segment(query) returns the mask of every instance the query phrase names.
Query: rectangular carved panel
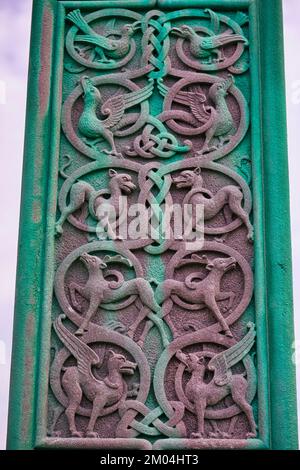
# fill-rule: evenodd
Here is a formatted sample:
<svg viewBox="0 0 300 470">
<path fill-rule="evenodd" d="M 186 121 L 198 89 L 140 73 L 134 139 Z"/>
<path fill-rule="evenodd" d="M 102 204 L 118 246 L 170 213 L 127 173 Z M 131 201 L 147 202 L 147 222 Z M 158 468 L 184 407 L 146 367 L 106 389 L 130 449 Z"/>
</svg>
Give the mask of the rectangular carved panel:
<svg viewBox="0 0 300 470">
<path fill-rule="evenodd" d="M 45 27 L 54 46 L 53 63 L 41 70 L 45 81 L 53 67 L 50 153 L 51 163 L 45 251 L 45 289 L 42 295 L 42 349 L 48 365 L 38 381 L 47 398 L 39 408 L 39 427 L 36 439 L 37 446 L 97 448 L 261 448 L 269 446 L 269 422 L 268 379 L 263 230 L 260 118 L 260 82 L 257 2 L 237 1 L 199 2 L 104 2 L 98 1 L 58 2 L 55 9 L 56 25 L 53 33 Z M 45 9 L 44 26 L 49 19 Z"/>
</svg>

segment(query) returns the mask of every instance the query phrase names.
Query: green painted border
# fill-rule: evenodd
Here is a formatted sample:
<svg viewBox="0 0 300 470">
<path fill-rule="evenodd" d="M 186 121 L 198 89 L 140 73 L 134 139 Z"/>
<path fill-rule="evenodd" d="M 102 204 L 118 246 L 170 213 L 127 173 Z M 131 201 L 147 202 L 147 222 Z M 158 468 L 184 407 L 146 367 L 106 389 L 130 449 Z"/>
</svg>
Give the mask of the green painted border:
<svg viewBox="0 0 300 470">
<path fill-rule="evenodd" d="M 255 301 L 258 329 L 257 349 L 259 384 L 259 415 L 260 439 L 249 443 L 248 448 L 298 449 L 295 376 L 295 368 L 292 362 L 293 324 L 287 157 L 282 25 L 281 0 L 157 0 L 114 0 L 97 2 L 86 0 L 85 7 L 116 5 L 137 8 L 153 7 L 172 8 L 191 6 L 227 8 L 248 8 L 252 20 L 250 34 L 258 40 L 251 47 L 252 72 L 251 108 L 262 112 L 252 112 L 253 183 L 254 217 L 256 234 L 255 251 Z M 48 383 L 50 320 L 48 306 L 52 291 L 52 275 L 46 267 L 53 254 L 53 225 L 55 214 L 57 159 L 58 140 L 60 125 L 56 117 L 59 110 L 61 87 L 61 51 L 59 40 L 54 45 L 55 29 L 61 27 L 63 7 L 78 7 L 77 1 L 34 0 L 32 29 L 21 209 L 15 315 L 7 447 L 11 449 L 30 449 L 55 446 L 51 439 L 45 439 L 46 400 Z M 164 442 L 155 446 L 164 448 Z M 179 443 L 174 442 L 172 446 L 178 448 Z M 52 181 L 48 182 L 48 175 L 52 175 Z"/>
</svg>

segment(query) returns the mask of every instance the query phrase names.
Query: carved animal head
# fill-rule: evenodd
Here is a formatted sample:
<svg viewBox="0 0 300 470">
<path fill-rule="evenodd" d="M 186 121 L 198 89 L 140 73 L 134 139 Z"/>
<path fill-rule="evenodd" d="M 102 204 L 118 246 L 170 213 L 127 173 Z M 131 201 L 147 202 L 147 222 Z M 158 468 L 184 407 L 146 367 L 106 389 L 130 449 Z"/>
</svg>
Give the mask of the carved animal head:
<svg viewBox="0 0 300 470">
<path fill-rule="evenodd" d="M 232 75 L 229 75 L 228 78 L 213 84 L 210 88 L 208 97 L 214 102 L 221 98 L 223 98 L 228 95 L 228 91 L 233 84 L 234 83 L 234 79 Z"/>
<path fill-rule="evenodd" d="M 202 168 L 198 167 L 194 170 L 185 170 L 180 173 L 178 177 L 173 177 L 173 181 L 175 184 L 177 189 L 193 187 L 195 183 L 202 186 L 203 180 L 202 176 L 201 175 L 201 169 Z"/>
<path fill-rule="evenodd" d="M 91 99 L 96 102 L 99 103 L 102 101 L 101 94 L 98 88 L 93 84 L 92 80 L 88 77 L 84 76 L 80 80 L 81 85 L 83 89 L 84 95 L 85 100 Z"/>
<path fill-rule="evenodd" d="M 199 256 L 195 254 L 191 256 L 195 260 L 199 261 L 203 264 L 205 264 L 206 269 L 210 270 L 216 270 L 222 272 L 226 272 L 235 267 L 236 267 L 236 260 L 234 257 L 222 258 L 215 258 L 211 260 L 205 255 Z"/>
<path fill-rule="evenodd" d="M 113 350 L 109 350 L 110 356 L 107 363 L 109 372 L 110 371 L 116 371 L 123 375 L 133 375 L 137 366 L 137 364 L 126 359 L 127 358 L 123 355 L 115 353 Z"/>
<path fill-rule="evenodd" d="M 84 252 L 80 257 L 80 259 L 88 269 L 91 268 L 98 268 L 102 270 L 103 269 L 107 268 L 107 264 L 100 258 L 96 256 L 90 255 L 88 253 Z"/>
<path fill-rule="evenodd" d="M 116 184 L 121 190 L 127 194 L 129 194 L 134 190 L 136 189 L 136 185 L 132 182 L 132 177 L 129 175 L 125 173 L 119 173 L 115 170 L 114 169 L 110 169 L 109 171 L 109 175 L 111 179 L 111 183 Z"/>
<path fill-rule="evenodd" d="M 136 29 L 136 27 L 135 25 L 131 25 L 127 24 L 123 26 L 122 27 L 121 29 L 122 35 L 130 37 L 133 35 Z"/>
<path fill-rule="evenodd" d="M 179 28 L 174 27 L 171 31 L 176 35 L 183 38 L 190 38 L 197 33 L 189 26 L 188 25 L 184 25 Z"/>
<path fill-rule="evenodd" d="M 203 353 L 186 353 L 186 354 L 179 350 L 176 354 L 177 359 L 184 363 L 188 371 L 191 372 L 196 371 L 201 372 L 204 374 L 206 367 L 205 363 L 205 359 L 203 355 Z"/>
</svg>

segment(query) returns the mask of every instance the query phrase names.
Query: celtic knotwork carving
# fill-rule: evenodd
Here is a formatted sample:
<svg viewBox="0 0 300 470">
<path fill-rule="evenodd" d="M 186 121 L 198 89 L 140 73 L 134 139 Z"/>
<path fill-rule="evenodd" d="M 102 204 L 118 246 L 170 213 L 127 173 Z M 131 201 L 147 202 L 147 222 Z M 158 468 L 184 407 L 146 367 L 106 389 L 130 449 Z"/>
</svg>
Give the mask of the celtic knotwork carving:
<svg viewBox="0 0 300 470">
<path fill-rule="evenodd" d="M 52 348 L 55 352 L 51 366 L 49 408 L 49 435 L 78 438 L 89 437 L 118 439 L 122 446 L 146 439 L 192 439 L 196 447 L 209 447 L 211 438 L 229 439 L 231 448 L 236 440 L 256 437 L 256 373 L 254 360 L 255 336 L 255 302 L 251 301 L 253 289 L 251 263 L 253 247 L 251 180 L 251 133 L 248 104 L 250 99 L 248 15 L 232 8 L 225 13 L 201 8 L 130 10 L 123 8 L 95 8 L 79 2 L 74 9 L 66 9 L 65 55 L 62 82 L 62 105 L 57 221 L 54 228 L 57 268 L 54 279 L 53 328 Z"/>
<path fill-rule="evenodd" d="M 167 422 L 163 422 L 159 419 L 164 413 L 160 407 L 151 410 L 145 405 L 140 402 L 127 400 L 120 409 L 121 420 L 120 421 L 117 428 L 116 435 L 120 437 L 134 437 L 139 434 L 143 434 L 151 436 L 158 436 L 162 434 L 169 437 L 178 438 L 186 436 L 186 430 L 182 420 L 184 413 L 184 406 L 179 402 L 172 402 L 171 404 L 174 408 L 174 414 Z M 140 421 L 136 420 L 134 416 L 138 413 L 145 417 Z"/>
<path fill-rule="evenodd" d="M 189 140 L 185 140 L 183 146 L 179 145 L 176 137 L 169 132 L 160 120 L 149 116 L 148 123 L 144 128 L 143 133 L 134 139 L 132 147 L 125 150 L 126 155 L 133 157 L 139 156 L 146 159 L 161 158 L 169 158 L 179 153 L 187 152 L 191 149 L 192 145 Z"/>
<path fill-rule="evenodd" d="M 141 26 L 143 34 L 142 47 L 143 52 L 142 59 L 142 65 L 146 66 L 151 63 L 153 70 L 150 71 L 149 76 L 155 79 L 163 77 L 168 73 L 169 67 L 169 60 L 168 55 L 170 42 L 169 37 L 171 26 L 167 19 L 166 15 L 156 9 L 148 12 L 141 21 Z"/>
</svg>

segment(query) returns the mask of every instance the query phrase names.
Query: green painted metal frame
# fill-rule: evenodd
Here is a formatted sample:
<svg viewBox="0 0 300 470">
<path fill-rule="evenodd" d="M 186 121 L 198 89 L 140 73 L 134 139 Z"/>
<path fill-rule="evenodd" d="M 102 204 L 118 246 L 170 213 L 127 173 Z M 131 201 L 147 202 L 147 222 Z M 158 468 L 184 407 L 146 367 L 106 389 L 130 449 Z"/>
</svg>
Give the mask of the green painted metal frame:
<svg viewBox="0 0 300 470">
<path fill-rule="evenodd" d="M 113 6 L 140 8 L 215 7 L 219 9 L 248 8 L 250 17 L 252 79 L 251 102 L 254 218 L 255 231 L 255 301 L 258 333 L 257 344 L 259 387 L 259 417 L 260 439 L 250 440 L 248 448 L 298 449 L 295 374 L 295 369 L 292 360 L 293 320 L 289 218 L 289 196 L 287 156 L 281 0 L 113 0 L 93 1 L 85 0 L 85 8 Z M 61 101 L 61 74 L 63 46 L 54 33 L 63 27 L 64 7 L 78 7 L 79 1 L 34 0 L 29 77 L 19 243 L 19 254 L 17 280 L 7 448 L 12 449 L 30 449 L 49 446 L 45 434 L 46 402 L 48 384 L 50 324 L 49 304 L 52 294 L 53 272 L 47 268 L 53 258 L 53 229 L 56 207 L 58 146 L 61 122 L 57 118 Z M 140 446 L 146 448 L 145 440 Z"/>
</svg>

